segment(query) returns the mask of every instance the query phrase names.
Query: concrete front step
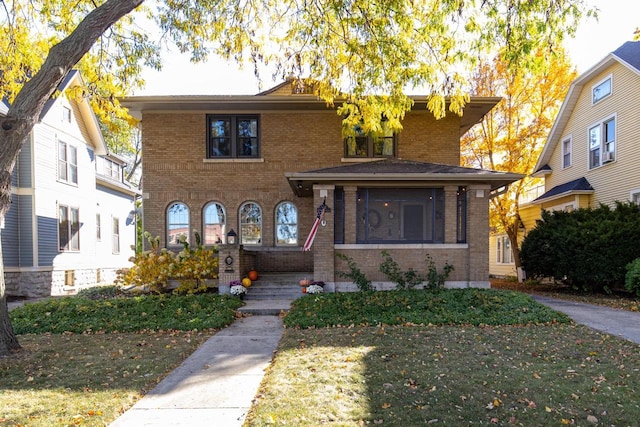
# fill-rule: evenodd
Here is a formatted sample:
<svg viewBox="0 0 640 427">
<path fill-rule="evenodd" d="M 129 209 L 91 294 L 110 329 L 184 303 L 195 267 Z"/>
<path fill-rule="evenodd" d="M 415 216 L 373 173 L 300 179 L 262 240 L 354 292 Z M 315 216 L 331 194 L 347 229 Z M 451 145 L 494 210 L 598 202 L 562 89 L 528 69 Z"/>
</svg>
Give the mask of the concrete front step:
<svg viewBox="0 0 640 427">
<path fill-rule="evenodd" d="M 294 272 L 292 273 L 264 273 L 259 276 L 258 280 L 254 281 L 251 287 L 247 289 L 247 293 L 244 298 L 249 301 L 258 300 L 278 300 L 283 299 L 292 300 L 300 297 L 304 295 L 298 281 L 303 279 L 312 277 L 313 274 L 308 272 Z"/>
<path fill-rule="evenodd" d="M 245 295 L 245 305 L 237 310 L 243 314 L 258 315 L 280 315 L 288 312 L 291 306 L 291 299 L 280 299 L 258 300 L 248 300 Z"/>
</svg>

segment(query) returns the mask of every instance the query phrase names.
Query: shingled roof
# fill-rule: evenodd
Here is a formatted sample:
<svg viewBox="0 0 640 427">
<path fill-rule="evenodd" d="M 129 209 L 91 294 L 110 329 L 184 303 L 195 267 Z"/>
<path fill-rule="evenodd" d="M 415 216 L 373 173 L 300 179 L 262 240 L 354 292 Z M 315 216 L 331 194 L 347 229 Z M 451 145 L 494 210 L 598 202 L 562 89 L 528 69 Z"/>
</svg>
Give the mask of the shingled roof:
<svg viewBox="0 0 640 427">
<path fill-rule="evenodd" d="M 442 183 L 449 182 L 456 185 L 465 185 L 469 183 L 482 183 L 490 185 L 492 190 L 499 188 L 521 179 L 524 175 L 497 171 L 431 163 L 396 159 L 381 159 L 381 160 L 343 165 L 300 172 L 289 172 L 285 174 L 293 190 L 298 196 L 310 195 L 313 184 L 322 183 L 340 185 L 351 183 L 384 185 L 390 183 L 395 186 L 422 184 L 437 182 Z"/>
<path fill-rule="evenodd" d="M 586 178 L 582 177 L 566 183 L 558 185 L 532 201 L 531 203 L 537 204 L 552 200 L 556 198 L 562 197 L 573 194 L 587 194 L 592 193 L 595 191 Z"/>
</svg>

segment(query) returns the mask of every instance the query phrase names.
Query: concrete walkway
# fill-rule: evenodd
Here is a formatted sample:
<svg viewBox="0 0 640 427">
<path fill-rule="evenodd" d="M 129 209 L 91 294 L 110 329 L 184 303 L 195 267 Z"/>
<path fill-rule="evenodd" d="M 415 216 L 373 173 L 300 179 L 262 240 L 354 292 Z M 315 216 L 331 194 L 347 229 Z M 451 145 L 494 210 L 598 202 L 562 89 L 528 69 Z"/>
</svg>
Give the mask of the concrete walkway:
<svg viewBox="0 0 640 427">
<path fill-rule="evenodd" d="M 640 343 L 640 313 L 614 309 L 596 305 L 586 304 L 534 295 L 531 295 L 535 300 L 553 309 L 564 313 L 571 317 L 575 322 L 609 334 L 623 338 L 636 343 Z"/>
<path fill-rule="evenodd" d="M 174 426 L 198 427 L 202 426 L 233 427 L 242 425 L 267 368 L 272 360 L 274 352 L 283 332 L 282 319 L 277 316 L 256 315 L 239 319 L 230 326 L 214 335 L 129 410 L 111 424 L 111 427 Z"/>
</svg>

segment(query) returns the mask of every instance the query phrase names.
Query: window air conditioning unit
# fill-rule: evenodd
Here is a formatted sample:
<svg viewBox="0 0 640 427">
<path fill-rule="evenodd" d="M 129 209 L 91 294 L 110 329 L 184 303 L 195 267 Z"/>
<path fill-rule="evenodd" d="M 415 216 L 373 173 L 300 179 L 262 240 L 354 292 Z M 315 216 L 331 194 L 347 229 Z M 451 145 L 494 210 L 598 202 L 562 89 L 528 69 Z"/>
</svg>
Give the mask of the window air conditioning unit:
<svg viewBox="0 0 640 427">
<path fill-rule="evenodd" d="M 603 153 L 603 163 L 607 163 L 611 162 L 615 160 L 614 153 L 612 152 L 608 152 L 608 151 Z"/>
</svg>

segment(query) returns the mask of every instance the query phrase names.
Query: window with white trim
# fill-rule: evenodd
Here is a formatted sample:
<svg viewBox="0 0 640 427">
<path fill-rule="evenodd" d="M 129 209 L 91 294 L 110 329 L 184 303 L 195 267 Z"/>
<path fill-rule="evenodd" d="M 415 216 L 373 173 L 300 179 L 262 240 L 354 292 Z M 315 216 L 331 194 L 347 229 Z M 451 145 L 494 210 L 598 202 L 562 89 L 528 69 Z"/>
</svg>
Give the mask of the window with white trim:
<svg viewBox="0 0 640 427">
<path fill-rule="evenodd" d="M 77 148 L 74 146 L 62 141 L 58 141 L 58 180 L 74 184 L 78 184 Z"/>
<path fill-rule="evenodd" d="M 595 104 L 601 100 L 611 95 L 612 89 L 612 76 L 610 75 L 599 82 L 592 87 L 592 104 Z"/>
<path fill-rule="evenodd" d="M 589 128 L 588 139 L 589 137 L 589 169 L 595 168 L 612 161 L 615 159 L 616 118 L 615 116 L 608 118 L 601 122 Z"/>
<path fill-rule="evenodd" d="M 115 254 L 119 254 L 120 252 L 120 225 L 119 218 L 113 217 L 112 220 L 112 253 Z"/>
<path fill-rule="evenodd" d="M 276 208 L 276 245 L 297 245 L 298 239 L 298 229 L 297 208 L 293 203 L 286 201 L 280 203 Z"/>
<path fill-rule="evenodd" d="M 499 264 L 514 264 L 511 248 L 511 243 L 509 237 L 505 235 L 501 236 L 496 236 L 497 241 L 496 250 L 497 248 L 496 257 L 496 262 Z"/>
<path fill-rule="evenodd" d="M 251 202 L 246 202 L 239 208 L 240 228 L 240 244 L 247 245 L 257 245 L 261 244 L 262 232 L 262 212 L 261 208 L 257 203 Z"/>
<path fill-rule="evenodd" d="M 184 241 L 189 242 L 189 228 L 190 224 L 189 219 L 189 209 L 186 204 L 179 202 L 175 202 L 170 205 L 167 210 L 167 245 L 180 245 Z"/>
<path fill-rule="evenodd" d="M 76 252 L 80 250 L 79 243 L 79 233 L 80 229 L 79 212 L 79 208 L 62 205 L 58 205 L 59 212 L 58 217 L 59 227 L 59 231 L 58 235 L 59 239 L 59 250 L 63 252 L 71 251 Z"/>
<path fill-rule="evenodd" d="M 567 168 L 571 166 L 572 164 L 572 141 L 571 137 L 570 137 L 563 140 L 562 145 L 562 166 L 563 168 Z"/>
<path fill-rule="evenodd" d="M 204 226 L 203 235 L 204 237 L 203 241 L 205 245 L 212 245 L 226 243 L 226 216 L 224 206 L 217 202 L 210 202 L 205 206 L 203 214 L 203 228 Z"/>
<path fill-rule="evenodd" d="M 640 205 L 640 189 L 635 190 L 631 191 L 630 196 L 630 201 L 635 204 Z"/>
</svg>

